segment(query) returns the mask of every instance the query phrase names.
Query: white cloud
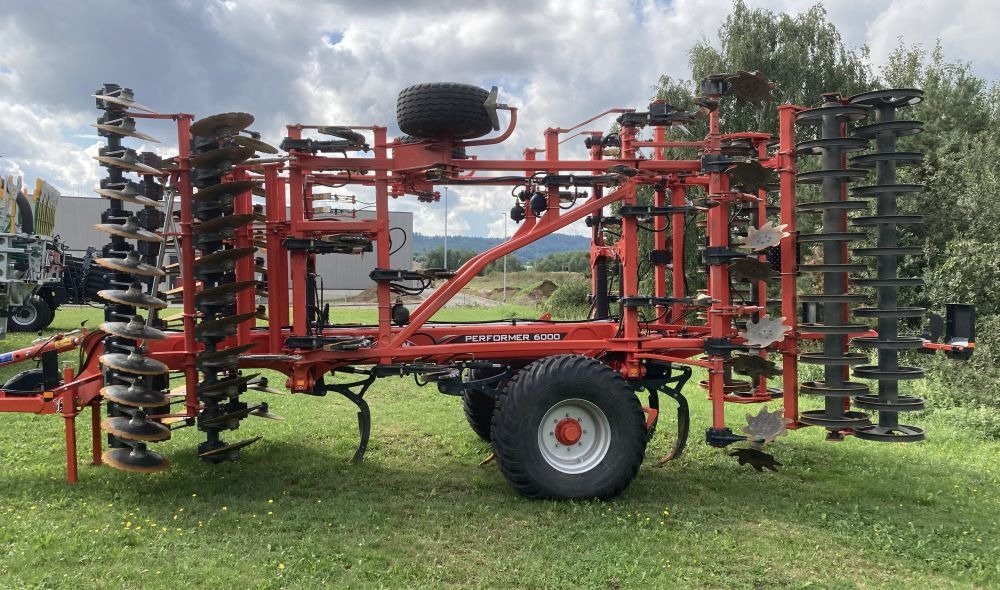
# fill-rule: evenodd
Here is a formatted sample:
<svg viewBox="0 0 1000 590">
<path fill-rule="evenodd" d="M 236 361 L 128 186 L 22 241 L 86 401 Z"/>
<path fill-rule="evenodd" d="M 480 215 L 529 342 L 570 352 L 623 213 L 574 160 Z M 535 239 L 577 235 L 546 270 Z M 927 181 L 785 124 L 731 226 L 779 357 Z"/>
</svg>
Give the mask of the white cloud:
<svg viewBox="0 0 1000 590">
<path fill-rule="evenodd" d="M 518 129 L 504 145 L 476 149 L 482 157 L 518 158 L 525 146 L 542 146 L 545 127 L 573 125 L 612 106 L 643 107 L 661 73 L 680 79 L 688 76 L 687 50 L 700 39 L 713 40 L 731 5 L 729 0 L 608 0 L 488 1 L 447 6 L 430 0 L 310 1 L 230 0 L 139 2 L 40 0 L 0 12 L 0 93 L 0 151 L 9 161 L 3 165 L 23 172 L 29 181 L 40 175 L 68 191 L 88 191 L 100 175 L 88 152 L 95 149 L 88 124 L 98 116 L 89 94 L 103 82 L 116 82 L 135 89 L 139 101 L 166 112 L 189 112 L 202 116 L 228 110 L 245 110 L 258 116 L 255 125 L 271 143 L 279 143 L 287 123 L 382 124 L 395 131 L 395 94 L 409 84 L 428 81 L 454 81 L 501 86 L 501 100 L 520 107 Z M 972 60 L 977 73 L 992 80 L 1000 76 L 1000 56 L 986 51 L 1000 8 L 986 0 L 841 0 L 827 3 L 828 15 L 850 46 L 869 44 L 874 62 L 882 63 L 901 37 L 908 43 L 942 41 L 948 59 Z M 501 217 L 512 205 L 507 188 L 452 187 L 449 200 L 449 232 L 502 235 Z M 443 233 L 443 203 L 423 204 L 410 197 L 393 201 L 393 208 L 415 211 L 415 228 L 428 233 Z M 807 10 L 816 0 L 761 0 L 748 2 L 780 13 Z M 140 128 L 164 140 L 158 151 L 169 154 L 174 139 L 169 125 L 140 120 Z M 561 147 L 563 156 L 585 157 L 580 140 L 572 140 Z M 591 124 L 590 128 L 605 129 L 611 118 Z"/>
</svg>

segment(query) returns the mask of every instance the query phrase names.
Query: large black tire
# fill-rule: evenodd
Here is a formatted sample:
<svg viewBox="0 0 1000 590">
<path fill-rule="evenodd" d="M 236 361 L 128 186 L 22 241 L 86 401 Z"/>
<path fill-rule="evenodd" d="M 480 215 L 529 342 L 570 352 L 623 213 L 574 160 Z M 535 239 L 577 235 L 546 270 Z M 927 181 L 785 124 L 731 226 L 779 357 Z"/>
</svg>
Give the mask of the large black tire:
<svg viewBox="0 0 1000 590">
<path fill-rule="evenodd" d="M 463 407 L 466 419 L 473 431 L 483 440 L 489 442 L 491 438 L 492 419 L 496 404 L 495 400 L 490 396 L 478 391 L 470 391 L 463 394 Z"/>
<path fill-rule="evenodd" d="M 483 440 L 489 442 L 491 438 L 492 419 L 496 404 L 495 398 L 480 391 L 468 391 L 463 394 L 463 408 L 466 419 L 473 431 Z M 470 371 L 469 380 L 477 380 L 487 378 L 503 372 L 503 370 L 495 371 L 478 369 Z M 497 385 L 498 390 L 503 386 L 503 382 Z"/>
<path fill-rule="evenodd" d="M 49 304 L 43 298 L 33 295 L 28 300 L 17 312 L 8 317 L 8 330 L 12 332 L 35 332 L 43 329 L 51 323 L 54 317 L 54 313 Z"/>
<path fill-rule="evenodd" d="M 18 214 L 18 223 L 20 227 L 19 232 L 26 234 L 34 234 L 34 220 L 32 207 L 30 202 L 26 195 L 19 193 L 16 198 L 16 206 Z"/>
<path fill-rule="evenodd" d="M 489 95 L 488 91 L 473 85 L 454 83 L 425 83 L 408 87 L 401 91 L 397 100 L 397 122 L 402 132 L 417 138 L 439 138 L 468 139 L 483 136 L 494 128 L 484 104 Z"/>
<path fill-rule="evenodd" d="M 498 399 L 492 422 L 492 442 L 498 465 L 508 481 L 517 492 L 527 497 L 560 499 L 583 498 L 612 498 L 624 491 L 636 475 L 643 460 L 648 436 L 642 410 L 634 392 L 617 372 L 595 359 L 577 355 L 559 355 L 541 359 L 530 364 L 513 376 Z"/>
</svg>

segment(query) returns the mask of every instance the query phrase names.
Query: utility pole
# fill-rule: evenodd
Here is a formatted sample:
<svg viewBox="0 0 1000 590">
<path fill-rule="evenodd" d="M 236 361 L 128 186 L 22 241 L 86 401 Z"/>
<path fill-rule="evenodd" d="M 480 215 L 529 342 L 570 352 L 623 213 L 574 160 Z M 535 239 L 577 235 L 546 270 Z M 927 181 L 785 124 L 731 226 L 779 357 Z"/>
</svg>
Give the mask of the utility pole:
<svg viewBox="0 0 1000 590">
<path fill-rule="evenodd" d="M 445 193 L 444 200 L 445 207 L 444 226 L 444 242 L 443 265 L 446 270 L 449 268 L 448 263 L 448 189 L 447 185 L 444 189 Z"/>
</svg>

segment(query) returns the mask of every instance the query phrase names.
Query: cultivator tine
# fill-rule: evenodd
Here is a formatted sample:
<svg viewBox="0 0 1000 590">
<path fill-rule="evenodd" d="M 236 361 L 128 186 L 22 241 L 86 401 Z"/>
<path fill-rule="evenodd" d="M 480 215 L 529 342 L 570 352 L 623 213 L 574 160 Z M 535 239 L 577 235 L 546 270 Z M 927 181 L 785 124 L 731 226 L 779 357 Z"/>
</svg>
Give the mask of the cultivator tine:
<svg viewBox="0 0 1000 590">
<path fill-rule="evenodd" d="M 261 403 L 255 408 L 250 410 L 249 415 L 277 421 L 283 421 L 284 417 L 273 413 L 269 411 L 269 406 L 265 403 Z"/>
<path fill-rule="evenodd" d="M 196 259 L 194 264 L 196 273 L 203 275 L 222 273 L 234 270 L 237 262 L 242 259 L 253 255 L 257 250 L 252 247 L 246 247 L 244 248 L 236 248 L 221 250 L 208 254 Z"/>
<path fill-rule="evenodd" d="M 238 363 L 240 355 L 254 348 L 256 344 L 250 343 L 215 351 L 198 353 L 197 362 L 199 368 L 205 367 L 218 368 L 220 369 L 225 368 L 235 367 Z"/>
<path fill-rule="evenodd" d="M 201 321 L 196 328 L 196 333 L 199 338 L 217 338 L 221 339 L 235 334 L 237 325 L 247 320 L 254 319 L 255 315 L 253 311 L 248 313 L 231 316 L 221 317 L 217 319 Z"/>
<path fill-rule="evenodd" d="M 262 436 L 257 436 L 237 443 L 227 444 L 199 452 L 199 457 L 206 459 L 216 458 L 225 455 L 227 456 L 223 460 L 229 459 L 234 461 L 237 456 L 228 456 L 233 452 L 246 447 L 262 439 Z"/>
<path fill-rule="evenodd" d="M 193 226 L 192 231 L 195 235 L 228 233 L 230 238 L 236 229 L 245 225 L 255 220 L 254 214 L 242 214 L 214 218 L 207 221 L 203 221 Z"/>
<path fill-rule="evenodd" d="M 257 184 L 253 181 L 236 181 L 216 184 L 200 190 L 194 195 L 194 202 L 196 205 L 206 203 L 211 203 L 218 206 L 232 206 L 233 198 L 237 195 L 252 189 Z"/>
<path fill-rule="evenodd" d="M 274 394 L 277 395 L 283 395 L 287 392 L 270 387 L 267 378 L 259 377 L 251 380 L 247 384 L 247 389 L 252 389 L 256 391 Z"/>
<path fill-rule="evenodd" d="M 223 398 L 238 396 L 242 390 L 246 389 L 248 382 L 256 376 L 256 374 L 247 376 L 238 376 L 210 382 L 203 382 L 198 385 L 197 389 L 197 393 L 200 398 L 209 398 L 218 400 Z"/>
<path fill-rule="evenodd" d="M 204 304 L 217 305 L 232 301 L 236 294 L 242 291 L 254 288 L 259 284 L 256 280 L 248 280 L 222 284 L 216 287 L 212 287 L 198 292 L 195 296 L 195 300 L 197 305 Z"/>
<path fill-rule="evenodd" d="M 209 116 L 192 123 L 190 130 L 192 136 L 215 140 L 235 136 L 248 127 L 254 122 L 254 116 L 244 112 L 228 112 Z"/>
</svg>

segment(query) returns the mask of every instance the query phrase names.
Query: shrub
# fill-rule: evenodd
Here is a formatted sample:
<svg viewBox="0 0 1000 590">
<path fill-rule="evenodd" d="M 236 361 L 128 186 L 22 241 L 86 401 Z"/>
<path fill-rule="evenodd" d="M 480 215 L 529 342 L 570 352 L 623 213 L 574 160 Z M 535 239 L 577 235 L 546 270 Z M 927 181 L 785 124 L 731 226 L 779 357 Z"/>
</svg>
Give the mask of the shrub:
<svg viewBox="0 0 1000 590">
<path fill-rule="evenodd" d="M 591 287 L 589 281 L 581 278 L 573 278 L 567 280 L 555 290 L 544 304 L 544 308 L 560 319 L 584 319 L 589 315 L 590 305 L 587 300 Z"/>
</svg>

